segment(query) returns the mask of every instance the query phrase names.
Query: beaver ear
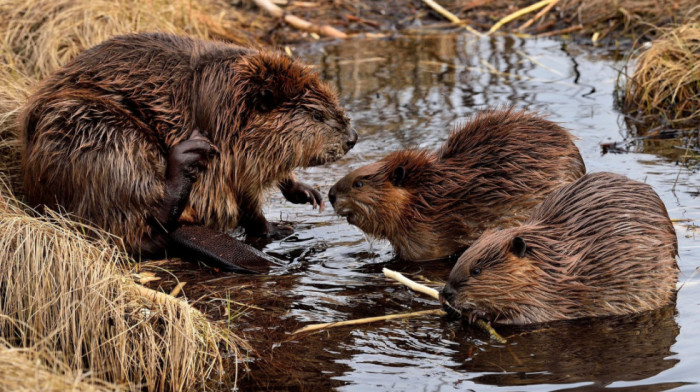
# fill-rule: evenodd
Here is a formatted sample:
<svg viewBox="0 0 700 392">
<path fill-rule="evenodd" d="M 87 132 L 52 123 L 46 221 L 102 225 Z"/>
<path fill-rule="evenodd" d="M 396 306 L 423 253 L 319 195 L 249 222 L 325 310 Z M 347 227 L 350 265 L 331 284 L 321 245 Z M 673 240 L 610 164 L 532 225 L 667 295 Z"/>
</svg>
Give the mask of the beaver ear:
<svg viewBox="0 0 700 392">
<path fill-rule="evenodd" d="M 397 186 L 401 186 L 403 183 L 405 179 L 406 175 L 405 168 L 402 166 L 397 166 L 399 167 L 395 168 L 390 177 L 390 181 L 393 185 Z"/>
<path fill-rule="evenodd" d="M 277 101 L 274 92 L 268 88 L 264 88 L 259 92 L 257 101 L 259 110 L 264 111 L 262 112 L 267 112 L 271 110 L 275 107 Z"/>
<path fill-rule="evenodd" d="M 520 258 L 522 258 L 525 256 L 527 249 L 526 243 L 522 237 L 517 236 L 513 238 L 510 251 L 515 255 Z"/>
</svg>

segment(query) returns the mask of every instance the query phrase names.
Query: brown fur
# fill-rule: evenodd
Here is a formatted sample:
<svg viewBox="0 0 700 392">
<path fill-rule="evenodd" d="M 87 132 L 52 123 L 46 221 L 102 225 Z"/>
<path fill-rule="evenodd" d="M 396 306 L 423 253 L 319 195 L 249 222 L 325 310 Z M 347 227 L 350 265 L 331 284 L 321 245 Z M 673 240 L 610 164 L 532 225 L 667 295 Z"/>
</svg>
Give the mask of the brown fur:
<svg viewBox="0 0 700 392">
<path fill-rule="evenodd" d="M 677 279 L 677 243 L 675 231 L 662 201 L 650 186 L 613 173 L 597 173 L 586 175 L 577 181 L 554 192 L 537 208 L 522 226 L 500 231 L 488 231 L 462 255 L 450 274 L 443 296 L 456 308 L 505 324 L 524 324 L 576 318 L 626 314 L 659 308 L 672 300 Z M 519 237 L 525 245 L 517 244 Z"/>
<path fill-rule="evenodd" d="M 490 110 L 476 115 L 467 124 L 453 132 L 440 150 L 434 152 L 414 150 L 394 152 L 378 162 L 357 169 L 342 179 L 332 188 L 330 197 L 336 211 L 372 237 L 389 239 L 400 259 L 425 260 L 449 256 L 465 249 L 488 228 L 513 226 L 525 220 L 530 212 L 549 192 L 580 177 L 585 171 L 584 164 L 569 132 L 554 123 L 525 112 L 512 110 Z M 406 177 L 399 184 L 396 180 L 397 168 L 402 170 Z"/>
<path fill-rule="evenodd" d="M 143 238 L 150 236 L 153 229 L 150 214 L 163 202 L 167 156 L 172 147 L 185 140 L 198 128 L 219 151 L 192 187 L 189 204 L 185 208 L 185 217 L 216 229 L 230 229 L 245 221 L 262 220 L 263 191 L 268 187 L 293 178 L 292 169 L 334 161 L 345 153 L 348 134 L 353 133 L 346 115 L 328 86 L 306 67 L 283 55 L 254 50 L 228 44 L 162 34 L 138 34 L 113 38 L 83 53 L 43 82 L 25 107 L 21 122 L 24 134 L 23 166 L 25 186 L 30 203 L 60 207 L 123 238 L 129 250 L 137 251 Z"/>
</svg>

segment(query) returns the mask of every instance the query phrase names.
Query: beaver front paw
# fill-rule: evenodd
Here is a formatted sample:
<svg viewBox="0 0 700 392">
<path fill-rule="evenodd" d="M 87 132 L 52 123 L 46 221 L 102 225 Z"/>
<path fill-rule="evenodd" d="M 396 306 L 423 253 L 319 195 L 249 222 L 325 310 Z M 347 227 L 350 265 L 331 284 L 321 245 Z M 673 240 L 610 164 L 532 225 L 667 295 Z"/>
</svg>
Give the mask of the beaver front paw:
<svg viewBox="0 0 700 392">
<path fill-rule="evenodd" d="M 174 146 L 169 153 L 168 158 L 165 179 L 165 194 L 159 210 L 155 212 L 153 216 L 157 221 L 156 229 L 162 228 L 167 232 L 174 228 L 188 201 L 192 185 L 202 171 L 206 169 L 211 157 L 218 153 L 218 149 L 202 134 L 196 128 L 188 139 Z"/>
<path fill-rule="evenodd" d="M 170 152 L 168 159 L 166 175 L 166 181 L 170 186 L 170 183 L 187 183 L 191 184 L 198 176 L 200 172 L 206 168 L 211 157 L 218 153 L 218 149 L 202 134 L 196 128 L 188 139 L 174 146 Z"/>
<path fill-rule="evenodd" d="M 280 183 L 279 187 L 284 197 L 289 201 L 296 204 L 303 204 L 307 203 L 312 204 L 314 210 L 318 205 L 320 213 L 326 208 L 321 193 L 310 185 L 300 182 L 291 180 L 287 180 Z"/>
</svg>

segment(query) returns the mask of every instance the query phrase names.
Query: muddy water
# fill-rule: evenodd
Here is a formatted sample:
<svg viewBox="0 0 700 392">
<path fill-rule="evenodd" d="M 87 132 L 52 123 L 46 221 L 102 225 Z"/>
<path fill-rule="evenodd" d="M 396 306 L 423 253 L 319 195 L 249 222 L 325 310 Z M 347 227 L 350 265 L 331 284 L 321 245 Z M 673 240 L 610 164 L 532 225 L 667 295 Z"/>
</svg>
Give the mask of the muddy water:
<svg viewBox="0 0 700 392">
<path fill-rule="evenodd" d="M 439 391 L 466 390 L 548 391 L 552 390 L 589 391 L 604 389 L 623 391 L 698 390 L 700 381 L 700 276 L 693 277 L 679 293 L 676 306 L 633 317 L 555 323 L 533 328 L 498 328 L 509 339 L 507 344 L 494 343 L 482 332 L 457 321 L 446 321 L 436 316 L 336 329 L 303 336 L 291 336 L 289 332 L 302 325 L 436 308 L 438 303 L 382 279 L 381 268 L 388 267 L 425 281 L 443 282 L 452 266 L 448 262 L 408 263 L 395 260 L 387 243 L 367 240 L 364 235 L 328 210 L 320 214 L 305 206 L 294 206 L 272 194 L 266 212 L 269 219 L 294 221 L 296 232 L 291 238 L 260 245 L 289 264 L 271 277 L 198 277 L 200 289 L 216 291 L 221 299 L 234 299 L 239 303 L 212 310 L 249 338 L 262 357 L 251 362 L 252 373 L 239 382 L 241 390 Z M 435 148 L 445 140 L 451 127 L 485 106 L 511 105 L 543 112 L 573 131 L 589 171 L 614 171 L 653 185 L 666 204 L 672 218 L 686 220 L 676 224 L 680 247 L 681 282 L 685 282 L 700 264 L 700 238 L 695 227 L 700 221 L 700 173 L 677 163 L 683 140 L 645 141 L 628 134 L 619 113 L 613 109 L 613 93 L 619 64 L 608 55 L 552 40 L 524 40 L 507 36 L 477 41 L 468 36 L 438 35 L 308 46 L 294 49 L 337 89 L 360 136 L 360 142 L 342 161 L 300 172 L 300 179 L 319 186 L 325 194 L 331 185 L 351 169 L 378 159 L 395 148 Z M 625 153 L 602 154 L 601 143 L 613 143 Z M 255 304 L 264 311 L 239 304 Z"/>
</svg>

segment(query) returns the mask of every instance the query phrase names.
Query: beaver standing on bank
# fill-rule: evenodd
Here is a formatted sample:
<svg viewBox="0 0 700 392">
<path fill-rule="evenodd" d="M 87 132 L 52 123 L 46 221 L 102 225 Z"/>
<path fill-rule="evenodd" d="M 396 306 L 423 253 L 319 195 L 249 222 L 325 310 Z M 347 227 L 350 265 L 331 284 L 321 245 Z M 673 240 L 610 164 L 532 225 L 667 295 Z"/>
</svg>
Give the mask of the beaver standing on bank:
<svg viewBox="0 0 700 392">
<path fill-rule="evenodd" d="M 448 281 L 441 294 L 450 307 L 467 313 L 470 319 L 481 318 L 504 324 L 525 324 L 577 318 L 627 314 L 658 308 L 672 302 L 677 280 L 677 241 L 675 231 L 662 201 L 650 186 L 613 173 L 589 174 L 549 195 L 522 226 L 484 234 L 461 256 L 451 272 Z"/>
<path fill-rule="evenodd" d="M 580 177 L 585 173 L 585 166 L 569 132 L 554 123 L 533 114 L 512 110 L 487 110 L 475 116 L 465 125 L 452 133 L 440 150 L 433 152 L 414 150 L 394 152 L 378 162 L 357 169 L 336 183 L 329 192 L 329 198 L 337 213 L 373 237 L 389 239 L 399 257 L 406 260 L 423 260 L 447 257 L 465 249 L 488 228 L 513 226 L 525 220 L 532 209 L 551 191 Z"/>
<path fill-rule="evenodd" d="M 182 218 L 219 230 L 233 229 L 240 224 L 252 235 L 273 236 L 280 231 L 268 222 L 262 212 L 263 190 L 276 184 L 291 202 L 323 205 L 321 193 L 295 179 L 291 170 L 333 161 L 344 155 L 356 143 L 357 135 L 331 89 L 305 66 L 285 56 L 218 42 L 154 33 L 116 37 L 85 51 L 42 83 L 24 109 L 21 121 L 23 133 L 23 177 L 29 203 L 63 209 L 122 238 L 131 253 L 158 254 L 163 248 L 168 236 Z"/>
</svg>

